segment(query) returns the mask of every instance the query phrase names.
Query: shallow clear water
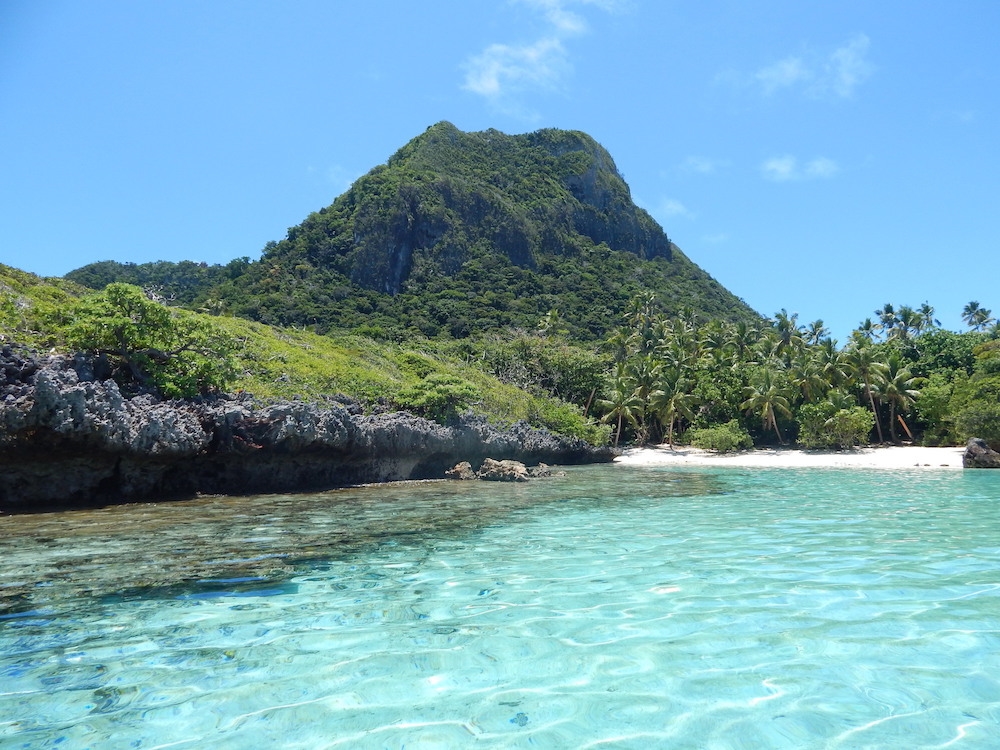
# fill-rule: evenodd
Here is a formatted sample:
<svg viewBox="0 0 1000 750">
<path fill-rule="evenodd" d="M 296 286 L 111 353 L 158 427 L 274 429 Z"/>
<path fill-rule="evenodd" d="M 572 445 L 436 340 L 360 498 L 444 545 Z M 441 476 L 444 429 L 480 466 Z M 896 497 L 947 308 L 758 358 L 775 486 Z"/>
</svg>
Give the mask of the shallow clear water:
<svg viewBox="0 0 1000 750">
<path fill-rule="evenodd" d="M 0 748 L 497 747 L 733 748 L 996 747 L 1000 736 L 1000 472 L 688 469 L 603 466 L 570 469 L 566 477 L 523 484 L 447 483 L 400 484 L 297 497 L 209 498 L 188 502 L 0 519 Z"/>
</svg>

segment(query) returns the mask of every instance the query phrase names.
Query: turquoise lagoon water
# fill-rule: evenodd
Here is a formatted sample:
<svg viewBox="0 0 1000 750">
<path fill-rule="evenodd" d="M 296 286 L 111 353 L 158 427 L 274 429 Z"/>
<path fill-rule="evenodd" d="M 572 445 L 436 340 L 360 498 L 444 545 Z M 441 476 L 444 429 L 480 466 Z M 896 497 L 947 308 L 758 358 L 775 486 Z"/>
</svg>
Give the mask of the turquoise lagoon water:
<svg viewBox="0 0 1000 750">
<path fill-rule="evenodd" d="M 688 469 L 600 466 L 569 469 L 566 477 L 517 485 L 446 482 L 397 484 L 294 497 L 215 498 L 72 513 L 0 518 L 0 748 L 377 748 L 474 747 L 523 748 L 983 748 L 1000 746 L 1000 472 Z"/>
</svg>

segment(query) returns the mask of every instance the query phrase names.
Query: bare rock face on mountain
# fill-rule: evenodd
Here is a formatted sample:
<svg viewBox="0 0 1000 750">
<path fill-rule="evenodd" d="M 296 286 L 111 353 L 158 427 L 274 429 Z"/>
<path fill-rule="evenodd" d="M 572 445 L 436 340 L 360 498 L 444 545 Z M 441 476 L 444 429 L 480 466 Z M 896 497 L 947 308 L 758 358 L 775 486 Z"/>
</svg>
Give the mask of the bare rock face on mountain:
<svg viewBox="0 0 1000 750">
<path fill-rule="evenodd" d="M 348 405 L 333 403 L 321 406 L 303 402 L 259 404 L 247 396 L 166 402 L 148 395 L 126 398 L 113 380 L 101 378 L 93 360 L 55 356 L 37 359 L 4 347 L 0 352 L 0 512 L 18 512 L 210 494 L 249 494 L 323 489 L 354 484 L 406 479 L 441 478 L 460 458 L 482 463 L 489 455 L 529 462 L 574 464 L 612 460 L 612 451 L 519 423 L 504 431 L 481 418 L 469 415 L 448 428 L 404 412 L 364 416 Z"/>
<path fill-rule="evenodd" d="M 963 458 L 963 464 L 964 468 L 1000 468 L 1000 452 L 995 451 L 990 448 L 986 441 L 980 438 L 974 437 L 969 439 Z"/>
</svg>

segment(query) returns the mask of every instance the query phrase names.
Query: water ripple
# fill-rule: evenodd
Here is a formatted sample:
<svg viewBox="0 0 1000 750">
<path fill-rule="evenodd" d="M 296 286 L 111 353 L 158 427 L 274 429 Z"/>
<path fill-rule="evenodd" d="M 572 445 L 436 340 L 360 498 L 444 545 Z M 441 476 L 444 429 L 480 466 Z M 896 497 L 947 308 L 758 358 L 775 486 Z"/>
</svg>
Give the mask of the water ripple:
<svg viewBox="0 0 1000 750">
<path fill-rule="evenodd" d="M 593 466 L 569 471 L 567 479 L 517 488 L 411 485 L 264 503 L 218 499 L 190 506 L 180 529 L 175 506 L 143 508 L 125 531 L 118 511 L 72 526 L 72 517 L 28 520 L 0 543 L 0 585 L 20 593 L 0 621 L 0 745 L 7 747 L 332 747 L 693 747 L 728 748 L 989 747 L 1000 731 L 1000 520 L 995 510 L 1000 477 L 876 475 L 863 472 L 699 471 L 670 473 Z"/>
</svg>

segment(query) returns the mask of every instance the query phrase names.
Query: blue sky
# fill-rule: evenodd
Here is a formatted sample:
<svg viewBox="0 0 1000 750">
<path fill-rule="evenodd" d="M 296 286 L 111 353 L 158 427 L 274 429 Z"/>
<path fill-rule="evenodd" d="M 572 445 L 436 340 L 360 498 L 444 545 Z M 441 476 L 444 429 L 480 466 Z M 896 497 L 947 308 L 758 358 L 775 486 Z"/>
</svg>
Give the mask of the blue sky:
<svg viewBox="0 0 1000 750">
<path fill-rule="evenodd" d="M 0 11 L 0 261 L 43 275 L 60 275 L 91 261 L 197 260 L 211 263 L 258 255 L 262 247 L 345 190 L 349 184 L 436 121 L 449 120 L 461 129 L 521 133 L 548 126 L 586 131 L 609 149 L 634 194 L 688 256 L 761 313 L 797 312 L 802 323 L 822 318 L 842 342 L 856 324 L 883 304 L 933 304 L 944 327 L 961 330 L 960 308 L 972 299 L 1000 312 L 1000 245 L 995 224 L 1000 216 L 1000 44 L 1000 3 L 990 0 L 955 2 L 761 0 L 757 2 L 646 0 L 511 0 L 231 1 L 3 0 Z"/>
</svg>

